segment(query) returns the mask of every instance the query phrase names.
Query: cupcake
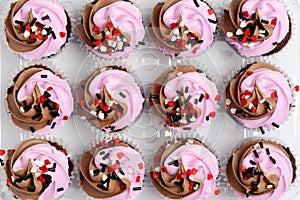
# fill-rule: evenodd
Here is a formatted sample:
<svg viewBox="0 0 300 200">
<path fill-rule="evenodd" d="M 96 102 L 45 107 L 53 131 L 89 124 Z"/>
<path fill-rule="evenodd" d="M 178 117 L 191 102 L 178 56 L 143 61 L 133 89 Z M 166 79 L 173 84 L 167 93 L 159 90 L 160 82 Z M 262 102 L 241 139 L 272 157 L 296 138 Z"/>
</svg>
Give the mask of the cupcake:
<svg viewBox="0 0 300 200">
<path fill-rule="evenodd" d="M 128 73 L 126 69 L 118 66 L 106 66 L 95 71 L 84 80 L 80 82 L 76 90 L 77 99 L 79 103 L 78 108 L 78 114 L 97 127 L 107 132 L 119 131 L 130 125 L 138 116 L 142 110 L 144 99 L 139 87 L 132 75 Z"/>
<path fill-rule="evenodd" d="M 260 139 L 261 140 L 252 140 L 244 142 L 233 154 L 229 160 L 227 166 L 226 174 L 227 176 L 228 182 L 232 188 L 236 191 L 236 194 L 239 199 L 246 199 L 261 200 L 259 199 L 278 200 L 285 193 L 296 178 L 296 168 L 294 156 L 291 154 L 290 149 L 274 142 Z"/>
<path fill-rule="evenodd" d="M 79 36 L 89 50 L 90 50 L 99 56 L 106 58 L 116 58 L 130 55 L 135 47 L 144 38 L 145 32 L 142 22 L 142 14 L 140 10 L 128 0 L 96 0 L 86 5 L 82 14 L 82 23 L 78 26 Z"/>
<path fill-rule="evenodd" d="M 231 44 L 236 48 L 240 55 L 248 57 L 253 56 L 267 56 L 279 52 L 288 42 L 291 37 L 292 29 L 292 23 L 284 5 L 278 0 L 270 0 L 266 1 L 256 0 L 232 0 L 229 6 L 229 10 L 225 10 L 223 17 L 222 26 L 226 41 Z"/>
<path fill-rule="evenodd" d="M 289 114 L 293 101 L 292 90 L 288 81 L 284 74 L 283 74 L 273 66 L 267 63 L 259 62 L 257 63 L 249 64 L 246 68 L 242 69 L 229 83 L 226 89 L 226 109 L 238 122 L 248 128 L 259 128 L 262 133 L 264 133 L 264 129 L 271 130 L 273 127 L 278 128 L 285 121 Z"/>
<path fill-rule="evenodd" d="M 214 193 L 218 194 L 219 190 L 215 190 L 216 186 L 216 179 L 219 173 L 218 161 L 215 155 L 209 150 L 199 141 L 195 139 L 181 139 L 176 142 L 170 144 L 164 145 L 154 154 L 154 158 L 151 167 L 151 177 L 153 186 L 164 196 L 173 199 L 204 199 L 209 197 Z"/>
<path fill-rule="evenodd" d="M 24 69 L 18 74 L 13 79 L 14 84 L 8 88 L 6 99 L 8 110 L 13 123 L 20 128 L 38 135 L 42 135 L 50 133 L 64 124 L 64 121 L 67 121 L 73 110 L 73 99 L 70 86 L 66 80 L 62 79 L 61 75 L 57 74 L 47 67 L 42 65 L 33 65 Z"/>
<path fill-rule="evenodd" d="M 151 19 L 151 23 L 149 26 L 149 33 L 154 43 L 159 46 L 163 53 L 173 57 L 184 58 L 195 56 L 206 50 L 213 42 L 217 24 L 216 16 L 213 9 L 208 4 L 206 1 L 189 0 L 168 0 L 165 2 L 161 2 L 157 3 L 152 12 Z"/>
<path fill-rule="evenodd" d="M 80 161 L 80 184 L 84 192 L 90 197 L 101 199 L 113 200 L 114 199 L 134 199 L 141 191 L 143 184 L 145 173 L 145 165 L 140 153 L 127 143 L 117 138 L 107 142 L 101 142 L 88 151 L 83 154 Z"/>
<path fill-rule="evenodd" d="M 193 130 L 205 127 L 210 124 L 210 120 L 215 117 L 217 108 L 217 103 L 220 99 L 217 90 L 216 85 L 206 77 L 206 75 L 192 66 L 177 66 L 174 70 L 165 73 L 155 80 L 152 86 L 150 97 L 150 103 L 155 114 L 161 117 L 170 128 L 176 130 Z"/>
<path fill-rule="evenodd" d="M 26 59 L 33 60 L 57 54 L 60 50 L 68 41 L 71 31 L 71 24 L 67 13 L 62 6 L 62 5 L 55 0 L 19 0 L 13 3 L 12 3 L 8 14 L 5 23 L 6 37 L 8 45 L 13 51 L 19 54 Z"/>
<path fill-rule="evenodd" d="M 7 156 L 8 158 L 5 166 L 5 170 L 7 178 L 7 185 L 10 191 L 19 199 L 42 199 L 53 200 L 61 197 L 68 188 L 70 182 L 70 178 L 73 167 L 72 163 L 68 157 L 66 151 L 62 146 L 55 142 L 51 142 L 40 139 L 31 139 L 24 142 L 14 150 L 9 150 Z"/>
</svg>

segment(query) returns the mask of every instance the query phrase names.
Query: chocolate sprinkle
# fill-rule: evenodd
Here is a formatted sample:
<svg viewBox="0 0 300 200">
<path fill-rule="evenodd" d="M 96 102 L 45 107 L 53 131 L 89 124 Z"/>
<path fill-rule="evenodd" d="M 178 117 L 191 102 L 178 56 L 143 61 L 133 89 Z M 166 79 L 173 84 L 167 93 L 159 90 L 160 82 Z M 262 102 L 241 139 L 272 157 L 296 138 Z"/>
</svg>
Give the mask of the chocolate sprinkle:
<svg viewBox="0 0 300 200">
<path fill-rule="evenodd" d="M 183 127 L 183 130 L 191 130 L 191 127 Z"/>
<path fill-rule="evenodd" d="M 264 127 L 259 127 L 259 131 L 260 130 L 262 134 L 265 134 L 265 132 L 263 128 Z"/>
<path fill-rule="evenodd" d="M 209 22 L 215 24 L 217 24 L 217 21 L 212 19 L 208 19 Z"/>
<path fill-rule="evenodd" d="M 119 94 L 122 98 L 126 98 L 126 95 L 124 93 L 120 92 Z"/>
<path fill-rule="evenodd" d="M 270 155 L 270 152 L 268 147 L 266 150 L 267 155 Z"/>
<path fill-rule="evenodd" d="M 102 163 L 100 163 L 101 168 L 102 166 L 101 172 L 105 172 L 105 170 L 107 167 L 108 166 Z"/>
<path fill-rule="evenodd" d="M 253 152 L 256 158 L 259 158 L 259 156 L 256 150 L 253 151 Z"/>
<path fill-rule="evenodd" d="M 11 94 L 13 90 L 13 86 L 7 89 L 7 94 Z"/>
<path fill-rule="evenodd" d="M 4 162 L 0 157 L 0 164 L 3 168 L 4 165 Z"/>
<path fill-rule="evenodd" d="M 145 45 L 145 42 L 143 41 L 139 41 L 138 44 L 141 45 Z"/>
<path fill-rule="evenodd" d="M 206 121 L 209 121 L 209 116 L 210 115 L 206 116 Z"/>
<path fill-rule="evenodd" d="M 96 97 L 99 99 L 101 99 L 101 97 L 99 93 L 96 93 Z"/>
<path fill-rule="evenodd" d="M 56 122 L 53 122 L 51 128 L 51 129 L 55 129 L 54 128 L 56 124 Z"/>
<path fill-rule="evenodd" d="M 99 175 L 100 171 L 101 170 L 97 169 L 93 171 L 94 176 L 95 176 Z"/>
<path fill-rule="evenodd" d="M 46 91 L 45 90 L 44 95 L 46 98 L 47 98 L 51 97 L 51 94 Z"/>
<path fill-rule="evenodd" d="M 17 179 L 16 178 L 14 182 L 17 183 L 21 183 L 24 179 L 21 177 Z"/>
<path fill-rule="evenodd" d="M 204 94 L 201 94 L 200 99 L 199 97 L 199 102 L 203 102 L 202 101 L 204 97 Z"/>
<path fill-rule="evenodd" d="M 158 99 L 158 96 L 156 95 L 151 95 L 151 98 L 154 99 Z"/>
<path fill-rule="evenodd" d="M 176 167 L 180 166 L 179 165 L 179 164 L 178 160 L 174 160 L 170 162 L 169 161 L 168 165 L 174 165 Z"/>
<path fill-rule="evenodd" d="M 103 156 L 102 160 L 104 160 L 108 158 L 110 154 L 108 152 L 107 154 Z"/>
<path fill-rule="evenodd" d="M 274 128 L 279 128 L 279 125 L 274 122 L 272 122 L 272 126 L 276 127 Z"/>
<path fill-rule="evenodd" d="M 31 22 L 30 21 L 30 26 L 33 26 L 37 20 L 37 18 L 33 18 Z"/>
<path fill-rule="evenodd" d="M 51 36 L 52 34 L 53 39 L 56 39 L 56 36 L 54 31 L 51 31 Z"/>
<path fill-rule="evenodd" d="M 47 126 L 48 124 L 49 126 L 52 124 L 52 120 L 48 120 L 47 122 Z"/>
<path fill-rule="evenodd" d="M 41 112 L 42 111 L 40 106 L 39 105 L 35 105 L 34 108 L 37 112 Z"/>
<path fill-rule="evenodd" d="M 55 168 L 51 167 L 53 168 L 48 168 L 48 171 L 55 172 L 56 171 Z"/>
<path fill-rule="evenodd" d="M 185 93 L 188 93 L 189 89 L 188 85 L 186 88 L 185 86 Z"/>
<path fill-rule="evenodd" d="M 47 78 L 47 75 L 41 75 L 41 78 Z"/>
<path fill-rule="evenodd" d="M 177 90 L 176 92 L 179 96 L 183 96 L 184 95 L 181 91 Z"/>
<path fill-rule="evenodd" d="M 15 20 L 15 23 L 20 25 L 21 26 L 25 23 L 23 21 Z"/>
<path fill-rule="evenodd" d="M 47 15 L 43 17 L 42 16 L 42 20 L 46 20 L 51 18 Z"/>
<path fill-rule="evenodd" d="M 269 157 L 273 164 L 276 164 L 276 160 L 271 156 Z"/>
<path fill-rule="evenodd" d="M 57 164 L 55 163 L 54 162 L 52 167 L 55 169 Z"/>
<path fill-rule="evenodd" d="M 261 22 L 267 24 L 269 24 L 269 21 L 265 20 L 262 19 Z"/>
<path fill-rule="evenodd" d="M 198 2 L 196 1 L 198 0 L 193 0 L 196 7 L 199 7 L 200 6 Z"/>
<path fill-rule="evenodd" d="M 277 42 L 273 42 L 272 45 L 274 45 L 274 46 L 278 44 Z"/>
<path fill-rule="evenodd" d="M 254 177 L 255 175 L 255 170 L 257 170 L 253 167 L 249 168 L 251 169 L 251 177 Z"/>
<path fill-rule="evenodd" d="M 197 105 L 199 100 L 197 99 L 195 99 L 194 102 L 195 105 Z"/>
<path fill-rule="evenodd" d="M 57 192 L 60 192 L 64 190 L 64 188 L 62 187 L 60 188 L 59 189 L 58 187 Z"/>
<path fill-rule="evenodd" d="M 136 191 L 141 190 L 141 187 L 137 187 L 133 188 L 133 191 Z"/>
<path fill-rule="evenodd" d="M 259 142 L 260 147 L 263 148 L 264 148 L 263 143 L 261 142 Z"/>
<path fill-rule="evenodd" d="M 105 153 L 105 151 L 101 151 L 100 150 L 99 155 L 104 155 Z"/>
<path fill-rule="evenodd" d="M 111 178 L 114 180 L 120 179 L 119 178 L 115 172 L 113 172 Z"/>
<path fill-rule="evenodd" d="M 56 117 L 60 116 L 61 115 L 57 112 L 50 112 L 51 116 L 55 118 Z"/>
<path fill-rule="evenodd" d="M 252 160 L 250 160 L 249 163 L 253 165 L 257 165 L 255 164 L 257 163 Z"/>
<path fill-rule="evenodd" d="M 32 120 L 34 120 L 40 117 L 41 115 L 42 114 L 39 113 L 35 114 L 33 117 L 32 115 Z"/>
<path fill-rule="evenodd" d="M 35 190 L 35 188 L 30 188 L 30 186 L 27 190 L 29 191 L 27 192 L 34 192 Z"/>
<path fill-rule="evenodd" d="M 35 131 L 35 129 L 31 126 L 29 127 L 31 132 L 34 133 Z"/>
</svg>

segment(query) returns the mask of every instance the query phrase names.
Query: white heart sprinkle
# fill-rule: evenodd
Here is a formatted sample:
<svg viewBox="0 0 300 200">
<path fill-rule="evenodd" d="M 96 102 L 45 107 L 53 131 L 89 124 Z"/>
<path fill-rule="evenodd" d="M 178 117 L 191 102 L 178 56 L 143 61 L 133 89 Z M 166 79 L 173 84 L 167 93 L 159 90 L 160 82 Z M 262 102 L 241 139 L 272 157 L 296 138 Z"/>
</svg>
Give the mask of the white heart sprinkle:
<svg viewBox="0 0 300 200">
<path fill-rule="evenodd" d="M 189 33 L 189 30 L 186 30 L 182 33 L 187 34 Z"/>
<path fill-rule="evenodd" d="M 36 30 L 38 29 L 37 26 L 33 25 L 31 28 L 32 32 L 38 31 Z"/>
<path fill-rule="evenodd" d="M 263 34 L 259 34 L 260 39 L 261 38 L 265 37 L 265 35 Z"/>
<path fill-rule="evenodd" d="M 196 118 L 193 116 L 194 117 L 190 118 L 191 123 L 192 122 L 196 121 Z"/>
<path fill-rule="evenodd" d="M 90 111 L 90 114 L 94 116 L 98 115 L 97 114 L 96 111 L 92 111 L 94 110 Z"/>
<path fill-rule="evenodd" d="M 112 46 L 113 41 L 112 40 L 108 40 L 107 42 L 108 46 Z"/>
<path fill-rule="evenodd" d="M 194 142 L 194 140 L 192 139 L 187 139 L 188 143 L 193 144 Z"/>
<path fill-rule="evenodd" d="M 157 172 L 160 172 L 161 170 L 161 168 L 159 166 L 155 168 L 156 173 Z"/>
<path fill-rule="evenodd" d="M 190 181 L 194 181 L 196 179 L 194 177 L 190 176 L 188 177 Z"/>
<path fill-rule="evenodd" d="M 187 120 L 183 119 L 179 120 L 179 122 L 183 124 L 187 124 Z"/>
<path fill-rule="evenodd" d="M 180 27 L 184 27 L 185 24 L 182 20 L 179 24 Z"/>
<path fill-rule="evenodd" d="M 230 111 L 232 114 L 236 114 L 237 109 L 235 108 L 231 108 Z"/>
<path fill-rule="evenodd" d="M 177 27 L 175 30 L 174 28 L 173 34 L 175 35 L 179 35 L 179 29 Z"/>
<path fill-rule="evenodd" d="M 198 84 L 200 83 L 194 82 L 193 85 L 194 88 L 197 89 L 198 89 L 200 85 Z"/>
<path fill-rule="evenodd" d="M 250 95 L 246 95 L 245 98 L 247 101 L 251 96 Z"/>
<path fill-rule="evenodd" d="M 117 41 L 121 41 L 121 40 L 120 36 L 117 36 Z"/>
<path fill-rule="evenodd" d="M 99 119 L 103 120 L 105 117 L 104 113 L 100 111 L 98 114 Z"/>
<path fill-rule="evenodd" d="M 165 131 L 165 137 L 171 137 L 172 136 L 172 132 L 168 131 Z"/>
<path fill-rule="evenodd" d="M 233 33 L 231 32 L 227 32 L 226 34 L 230 39 L 233 35 Z"/>
<path fill-rule="evenodd" d="M 123 48 L 123 42 L 118 42 L 117 45 L 117 49 L 120 50 Z"/>
<path fill-rule="evenodd" d="M 94 175 L 94 174 L 93 170 L 90 170 L 90 173 L 93 177 Z"/>
<path fill-rule="evenodd" d="M 242 35 L 243 33 L 244 32 L 240 29 L 239 28 L 236 32 L 236 35 Z"/>
<path fill-rule="evenodd" d="M 127 42 L 127 40 L 124 36 L 122 39 L 123 42 Z"/>
<path fill-rule="evenodd" d="M 177 96 L 175 96 L 173 100 L 174 102 L 178 100 L 180 98 Z"/>
<path fill-rule="evenodd" d="M 178 71 L 177 76 L 182 76 L 183 74 L 183 72 L 179 72 Z"/>
<path fill-rule="evenodd" d="M 113 101 L 109 101 L 108 106 L 112 106 L 114 102 Z"/>
<path fill-rule="evenodd" d="M 264 98 L 260 100 L 259 103 L 261 104 L 265 102 L 266 100 Z"/>
<path fill-rule="evenodd" d="M 189 50 L 190 48 L 191 50 L 191 42 L 190 44 L 188 44 L 184 47 Z"/>
<path fill-rule="evenodd" d="M 42 174 L 38 172 L 36 174 L 35 172 L 35 177 L 38 177 Z"/>
<path fill-rule="evenodd" d="M 246 21 L 241 21 L 240 26 L 241 28 L 245 28 L 247 25 Z"/>
<path fill-rule="evenodd" d="M 42 35 L 47 35 L 47 31 L 44 29 L 41 31 Z"/>
<path fill-rule="evenodd" d="M 105 35 L 110 36 L 111 34 L 108 30 L 107 32 L 106 30 Z"/>
<path fill-rule="evenodd" d="M 107 180 L 108 176 L 105 174 L 104 173 L 102 177 L 102 181 L 103 181 Z"/>
<path fill-rule="evenodd" d="M 269 104 L 269 109 L 272 110 L 272 108 L 273 108 L 271 104 Z"/>
<path fill-rule="evenodd" d="M 24 37 L 27 38 L 30 36 L 30 33 L 27 29 L 24 33 Z"/>
<path fill-rule="evenodd" d="M 106 52 L 107 51 L 107 47 L 103 46 L 100 47 L 100 52 Z"/>
<path fill-rule="evenodd" d="M 264 30 L 261 30 L 260 28 L 259 33 L 263 34 L 267 31 Z"/>
<path fill-rule="evenodd" d="M 23 107 L 21 105 L 20 108 L 19 108 L 22 113 L 26 112 L 25 111 Z"/>
<path fill-rule="evenodd" d="M 227 106 L 231 104 L 231 100 L 230 99 L 226 99 L 226 102 L 225 102 Z"/>
<path fill-rule="evenodd" d="M 251 102 L 248 106 L 249 109 L 252 109 L 254 106 Z"/>
<path fill-rule="evenodd" d="M 175 36 L 174 35 L 171 39 L 171 41 L 176 41 L 177 37 Z"/>
</svg>

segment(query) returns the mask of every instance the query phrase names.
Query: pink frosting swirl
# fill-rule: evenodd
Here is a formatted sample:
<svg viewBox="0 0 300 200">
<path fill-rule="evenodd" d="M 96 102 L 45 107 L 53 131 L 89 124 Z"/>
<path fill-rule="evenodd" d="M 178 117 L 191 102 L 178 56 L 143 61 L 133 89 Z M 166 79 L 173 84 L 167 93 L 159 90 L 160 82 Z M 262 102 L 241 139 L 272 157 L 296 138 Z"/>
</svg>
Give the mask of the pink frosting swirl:
<svg viewBox="0 0 300 200">
<path fill-rule="evenodd" d="M 127 200 L 133 199 L 142 191 L 133 189 L 136 188 L 142 188 L 145 174 L 144 162 L 139 152 L 134 149 L 130 147 L 120 146 L 116 146 L 114 147 L 110 147 L 102 150 L 101 156 L 99 153 L 95 156 L 95 165 L 99 170 L 103 170 L 100 164 L 104 162 L 104 156 L 109 155 L 110 162 L 113 164 L 118 160 L 120 165 L 119 169 L 123 169 L 124 174 L 122 177 L 120 170 L 115 170 L 118 176 L 128 180 L 130 183 L 130 188 L 123 192 L 115 196 L 109 198 L 105 198 L 105 200 L 124 199 L 129 199 Z M 139 181 L 136 181 L 138 176 Z"/>
<path fill-rule="evenodd" d="M 182 17 L 182 20 L 190 31 L 200 33 L 201 37 L 202 43 L 196 45 L 192 48 L 185 51 L 179 53 L 176 57 L 183 58 L 187 57 L 191 57 L 199 54 L 206 50 L 212 43 L 214 38 L 214 34 L 217 26 L 216 20 L 216 16 L 212 10 L 206 2 L 202 1 L 197 1 L 199 5 L 198 7 L 195 5 L 194 0 L 186 0 L 184 1 L 180 1 L 176 3 L 166 10 L 163 16 L 162 20 L 165 25 L 170 28 L 172 23 L 177 23 L 180 16 Z M 174 57 L 175 57 L 175 53 L 162 48 L 163 52 Z M 214 23 L 211 22 L 214 21 Z"/>
<path fill-rule="evenodd" d="M 23 169 L 27 167 L 30 160 L 32 163 L 34 168 L 39 169 L 39 162 L 44 163 L 45 160 L 49 160 L 51 164 L 56 163 L 55 171 L 49 171 L 42 174 L 50 175 L 52 179 L 51 183 L 48 186 L 44 191 L 38 198 L 41 199 L 53 200 L 63 195 L 64 191 L 68 189 L 70 181 L 69 174 L 69 170 L 68 159 L 66 155 L 62 152 L 57 150 L 55 147 L 48 144 L 37 144 L 24 150 L 22 153 L 14 163 L 12 168 L 14 172 Z M 63 190 L 58 189 L 63 187 Z"/>
<path fill-rule="evenodd" d="M 28 18 L 28 14 L 32 10 L 33 16 L 37 18 L 37 21 L 47 26 L 51 27 L 55 34 L 56 39 L 50 34 L 47 40 L 46 40 L 39 46 L 35 49 L 31 51 L 27 52 L 23 52 L 19 53 L 25 58 L 31 60 L 38 59 L 52 55 L 57 53 L 66 42 L 67 40 L 67 28 L 68 22 L 66 14 L 63 7 L 55 0 L 29 0 L 24 4 L 14 16 L 13 21 L 26 21 Z M 48 15 L 49 19 L 43 20 L 42 18 Z M 65 33 L 62 37 L 60 33 Z"/>
<path fill-rule="evenodd" d="M 252 45 L 246 45 L 239 40 L 235 40 L 228 36 L 228 33 L 225 37 L 226 41 L 235 46 L 240 54 L 248 57 L 251 56 L 258 56 L 266 54 L 270 52 L 278 46 L 276 45 L 283 41 L 289 32 L 289 27 L 290 23 L 289 21 L 289 17 L 286 10 L 284 6 L 280 1 L 276 0 L 247 0 L 242 6 L 240 12 L 242 13 L 247 11 L 250 17 L 258 11 L 262 19 L 267 21 L 275 27 L 272 34 L 268 39 L 256 41 L 257 42 L 252 42 Z"/>
<path fill-rule="evenodd" d="M 238 198 L 244 200 L 248 199 L 255 200 L 265 199 L 272 200 L 278 200 L 285 192 L 289 188 L 293 181 L 293 168 L 291 162 L 284 152 L 273 146 L 264 144 L 264 148 L 255 148 L 257 155 L 252 151 L 243 159 L 242 164 L 247 169 L 251 167 L 257 168 L 259 164 L 259 168 L 264 172 L 264 176 L 268 177 L 271 175 L 276 175 L 278 178 L 278 184 L 276 188 L 272 191 L 264 194 L 254 195 L 247 197 L 243 194 L 236 192 Z M 275 160 L 269 158 L 270 156 Z M 255 162 L 252 165 L 251 162 Z M 276 162 L 274 165 L 274 161 Z"/>
<path fill-rule="evenodd" d="M 62 79 L 48 70 L 43 70 L 36 73 L 31 76 L 20 88 L 17 94 L 17 99 L 21 102 L 26 99 L 31 97 L 37 84 L 42 95 L 47 91 L 51 96 L 48 98 L 59 105 L 59 109 L 58 110 L 59 116 L 55 117 L 51 124 L 41 129 L 34 132 L 34 134 L 41 135 L 47 134 L 53 132 L 57 128 L 63 125 L 66 118 L 70 116 L 73 110 L 73 99 L 71 89 L 69 85 L 67 80 Z M 53 127 L 53 123 L 57 124 Z M 48 78 L 42 78 L 43 76 Z M 44 118 L 40 121 L 45 120 Z"/>
</svg>

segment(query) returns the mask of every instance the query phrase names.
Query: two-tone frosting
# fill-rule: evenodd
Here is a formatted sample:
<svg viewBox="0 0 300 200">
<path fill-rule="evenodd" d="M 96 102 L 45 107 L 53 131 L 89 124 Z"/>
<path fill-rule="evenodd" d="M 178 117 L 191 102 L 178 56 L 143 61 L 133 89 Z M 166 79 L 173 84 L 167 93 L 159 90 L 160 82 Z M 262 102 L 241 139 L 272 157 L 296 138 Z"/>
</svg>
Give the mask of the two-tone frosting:
<svg viewBox="0 0 300 200">
<path fill-rule="evenodd" d="M 82 189 L 90 196 L 99 199 L 113 200 L 114 199 L 134 199 L 141 191 L 143 184 L 145 173 L 145 164 L 139 152 L 126 143 L 117 138 L 107 143 L 101 142 L 83 155 L 80 160 L 81 184 Z"/>
<path fill-rule="evenodd" d="M 151 23 L 149 26 L 149 32 L 153 42 L 157 44 L 165 54 L 175 57 L 183 58 L 195 56 L 206 50 L 212 43 L 217 24 L 216 16 L 213 10 L 205 1 L 189 0 L 167 0 L 165 3 L 161 2 L 156 4 L 152 12 L 151 19 Z"/>
<path fill-rule="evenodd" d="M 86 44 L 87 48 L 91 50 L 98 55 L 107 58 L 116 58 L 130 55 L 135 47 L 144 38 L 145 32 L 142 22 L 142 14 L 140 10 L 129 1 L 121 0 L 97 0 L 86 5 L 82 15 L 82 24 L 78 26 L 79 34 L 82 41 Z"/>
<path fill-rule="evenodd" d="M 281 145 L 274 142 L 263 140 L 256 140 L 252 141 L 248 141 L 243 143 L 238 150 L 234 152 L 227 165 L 227 178 L 230 185 L 234 188 L 239 199 L 251 199 L 256 200 L 263 199 L 278 200 L 285 193 L 296 178 L 295 170 L 295 160 L 289 149 Z"/>
<path fill-rule="evenodd" d="M 19 0 L 16 2 L 11 4 L 11 8 L 5 21 L 6 36 L 8 44 L 11 49 L 27 59 L 32 60 L 43 58 L 57 53 L 67 41 L 67 39 L 70 35 L 71 27 L 68 17 L 63 7 L 55 0 Z"/>
<path fill-rule="evenodd" d="M 167 125 L 171 128 L 177 130 L 193 130 L 205 127 L 209 124 L 211 119 L 215 117 L 217 108 L 217 102 L 220 98 L 217 91 L 216 85 L 206 77 L 206 75 L 197 71 L 195 67 L 191 66 L 177 66 L 173 71 L 164 73 L 153 83 L 150 98 L 150 102 L 154 112 L 163 117 Z"/>
<path fill-rule="evenodd" d="M 164 145 L 155 153 L 151 168 L 151 176 L 154 187 L 163 195 L 171 199 L 182 199 L 186 200 L 199 199 L 205 199 L 212 195 L 216 190 L 216 179 L 219 173 L 218 161 L 215 155 L 206 148 L 200 141 L 193 139 L 181 139 L 171 144 Z"/>
<path fill-rule="evenodd" d="M 140 89 L 133 76 L 120 67 L 114 66 L 110 66 L 96 70 L 86 79 L 80 82 L 79 86 L 77 87 L 76 94 L 79 103 L 78 110 L 79 114 L 97 127 L 107 132 L 116 131 L 120 130 L 130 125 L 138 116 L 141 111 L 142 111 L 144 99 L 140 90 Z"/>
<path fill-rule="evenodd" d="M 233 78 L 229 83 L 226 89 L 226 105 L 227 111 L 233 115 L 238 122 L 249 128 L 259 128 L 264 134 L 264 129 L 270 129 L 274 127 L 278 128 L 284 122 L 288 116 L 293 99 L 292 94 L 292 90 L 286 77 L 272 65 L 265 63 L 254 63 L 249 65 Z"/>
<path fill-rule="evenodd" d="M 225 34 L 226 41 L 235 46 L 240 54 L 247 57 L 252 56 L 269 55 L 277 52 L 285 46 L 291 36 L 291 25 L 289 17 L 283 4 L 278 0 L 232 0 L 229 6 L 229 10 L 224 13 L 223 17 L 222 28 Z"/>
<path fill-rule="evenodd" d="M 63 125 L 65 121 L 69 118 L 73 110 L 73 99 L 70 86 L 66 80 L 62 79 L 60 74 L 56 74 L 47 67 L 40 65 L 35 65 L 27 68 L 20 72 L 14 79 L 14 85 L 8 88 L 6 99 L 12 122 L 17 126 L 23 129 L 31 132 L 37 135 L 44 135 L 52 132 L 57 128 Z"/>
<path fill-rule="evenodd" d="M 5 168 L 7 179 L 7 184 L 10 190 L 20 199 L 46 199 L 53 200 L 63 195 L 66 190 L 68 189 L 70 181 L 70 174 L 73 168 L 71 161 L 67 158 L 66 151 L 61 146 L 56 143 L 52 143 L 48 141 L 39 139 L 33 139 L 23 142 L 17 149 L 8 151 L 8 159 Z"/>
</svg>

